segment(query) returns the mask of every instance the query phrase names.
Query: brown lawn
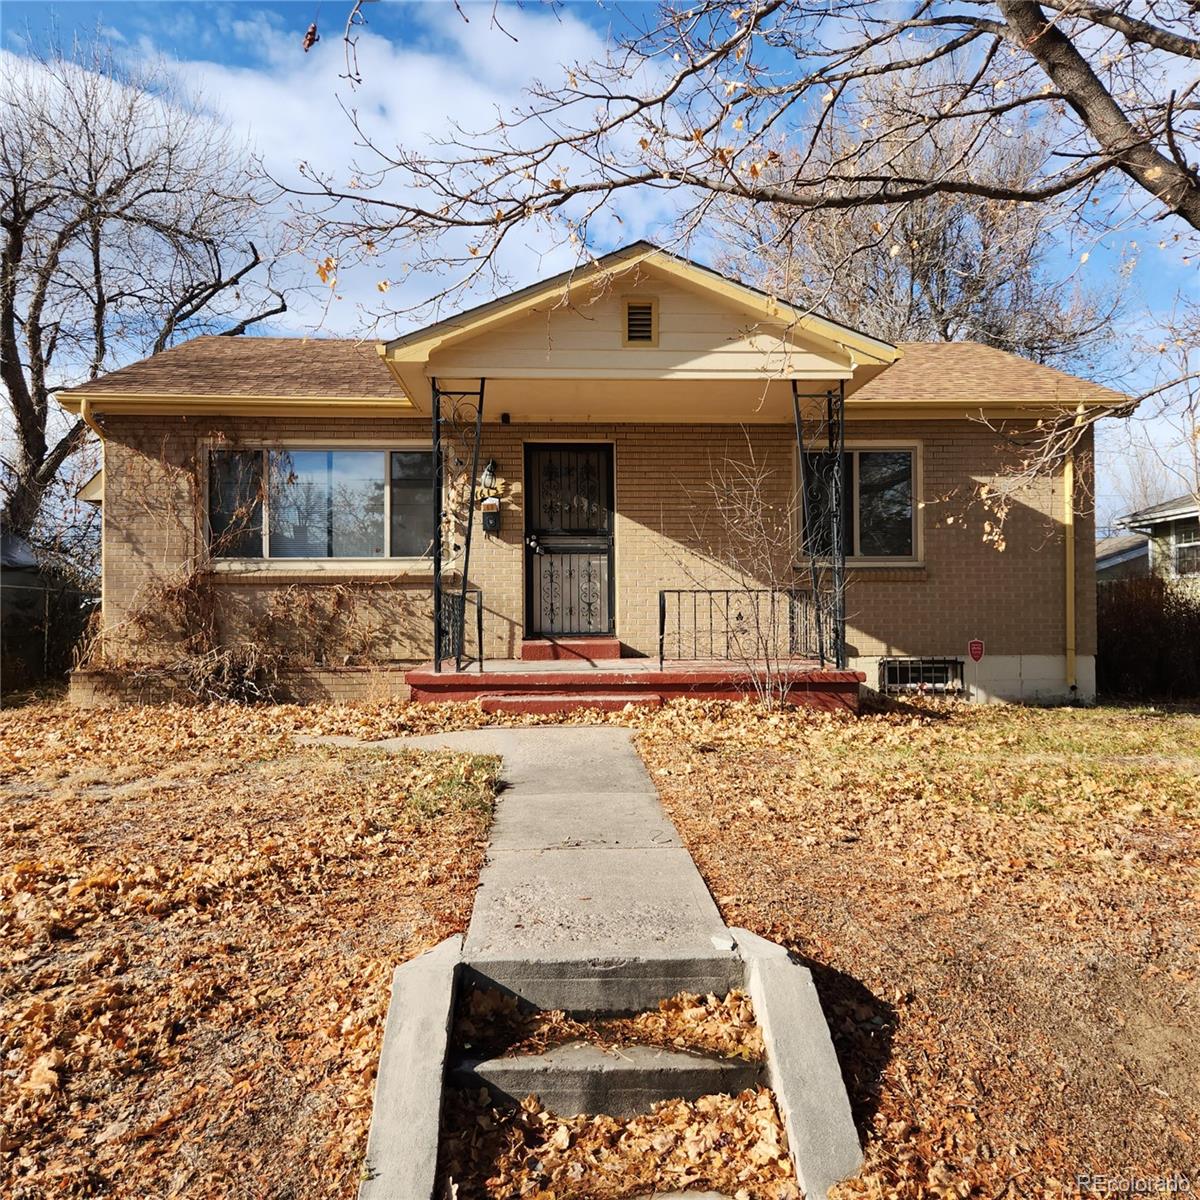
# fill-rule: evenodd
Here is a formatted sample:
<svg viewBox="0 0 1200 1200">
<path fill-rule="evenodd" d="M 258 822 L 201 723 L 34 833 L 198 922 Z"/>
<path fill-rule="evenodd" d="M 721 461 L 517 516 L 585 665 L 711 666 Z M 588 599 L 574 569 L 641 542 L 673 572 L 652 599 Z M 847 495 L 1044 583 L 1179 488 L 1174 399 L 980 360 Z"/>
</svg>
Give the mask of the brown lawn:
<svg viewBox="0 0 1200 1200">
<path fill-rule="evenodd" d="M 1078 1171 L 1140 1177 L 1200 1171 L 1200 904 L 1200 717 L 1130 710 L 954 709 L 850 718 L 679 703 L 658 712 L 604 717 L 636 725 L 644 758 L 727 919 L 791 946 L 813 965 L 867 1146 L 866 1168 L 841 1196 L 1038 1196 L 1072 1188 Z M 490 723 L 476 707 L 387 704 L 365 707 L 160 708 L 86 714 L 48 703 L 0 712 L 0 1192 L 20 1200 L 52 1196 L 352 1198 L 361 1162 L 390 967 L 466 925 L 490 809 L 495 763 L 453 755 L 396 755 L 310 744 L 296 734 L 345 734 L 367 739 Z"/>
<path fill-rule="evenodd" d="M 839 1196 L 1039 1196 L 1061 1190 L 1075 1194 L 1077 1172 L 1144 1178 L 1186 1174 L 1200 1187 L 1200 836 L 1200 717 L 1143 711 L 956 708 L 941 714 L 871 716 L 855 721 L 793 715 L 665 713 L 642 734 L 641 747 L 668 807 L 729 921 L 789 945 L 812 964 L 868 1147 L 862 1177 L 838 1189 Z"/>
<path fill-rule="evenodd" d="M 100 714 L 42 705 L 0 713 L 0 1110 L 0 1194 L 12 1200 L 41 1200 L 53 1196 L 177 1197 L 353 1197 L 357 1185 L 391 968 L 466 925 L 491 807 L 495 760 L 297 746 L 265 710 L 149 709 Z"/>
</svg>

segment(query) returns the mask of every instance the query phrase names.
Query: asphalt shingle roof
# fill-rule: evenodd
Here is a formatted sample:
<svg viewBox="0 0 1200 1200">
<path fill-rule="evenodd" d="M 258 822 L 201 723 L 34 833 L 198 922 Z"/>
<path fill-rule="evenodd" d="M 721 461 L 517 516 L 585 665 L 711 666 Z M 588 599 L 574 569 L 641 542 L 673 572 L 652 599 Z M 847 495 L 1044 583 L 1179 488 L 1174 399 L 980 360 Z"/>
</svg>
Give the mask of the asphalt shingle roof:
<svg viewBox="0 0 1200 1200">
<path fill-rule="evenodd" d="M 1153 523 L 1158 520 L 1170 520 L 1178 517 L 1194 515 L 1198 507 L 1195 497 L 1190 494 L 1180 496 L 1129 514 L 1121 518 L 1122 523 L 1136 525 Z"/>
<path fill-rule="evenodd" d="M 346 339 L 206 335 L 181 343 L 158 354 L 112 372 L 78 388 L 60 393 L 66 396 L 78 394 L 99 397 L 112 394 L 328 398 L 399 399 L 404 393 L 378 354 L 375 342 Z"/>
<path fill-rule="evenodd" d="M 1018 355 L 976 342 L 961 341 L 953 342 L 901 342 L 902 357 L 852 394 L 855 402 L 881 402 L 892 404 L 979 401 L 1045 402 L 1049 404 L 1106 403 L 1119 404 L 1128 401 L 1125 395 L 1050 367 L 1035 363 Z"/>
<path fill-rule="evenodd" d="M 201 336 L 62 393 L 65 397 L 128 395 L 161 396 L 400 399 L 404 394 L 371 342 L 344 339 Z M 903 356 L 851 395 L 855 401 L 900 405 L 929 403 L 1044 402 L 1048 404 L 1121 403 L 1127 398 L 1109 389 L 998 349 L 972 342 L 902 343 Z"/>
<path fill-rule="evenodd" d="M 1132 550 L 1148 546 L 1149 540 L 1146 535 L 1137 533 L 1130 533 L 1106 536 L 1096 541 L 1096 556 L 1097 560 L 1110 556 L 1120 554 Z"/>
</svg>

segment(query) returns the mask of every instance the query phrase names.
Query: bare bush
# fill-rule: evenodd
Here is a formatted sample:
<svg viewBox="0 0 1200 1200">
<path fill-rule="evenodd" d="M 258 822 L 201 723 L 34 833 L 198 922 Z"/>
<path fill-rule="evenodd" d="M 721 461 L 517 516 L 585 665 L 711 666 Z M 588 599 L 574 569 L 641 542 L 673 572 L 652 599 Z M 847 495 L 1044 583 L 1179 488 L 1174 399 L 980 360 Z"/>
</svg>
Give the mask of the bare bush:
<svg viewBox="0 0 1200 1200">
<path fill-rule="evenodd" d="M 1101 694 L 1110 698 L 1189 700 L 1200 698 L 1200 589 L 1190 580 L 1169 580 L 1155 576 L 1124 579 L 1100 584 L 1098 597 L 1097 688 Z"/>
</svg>

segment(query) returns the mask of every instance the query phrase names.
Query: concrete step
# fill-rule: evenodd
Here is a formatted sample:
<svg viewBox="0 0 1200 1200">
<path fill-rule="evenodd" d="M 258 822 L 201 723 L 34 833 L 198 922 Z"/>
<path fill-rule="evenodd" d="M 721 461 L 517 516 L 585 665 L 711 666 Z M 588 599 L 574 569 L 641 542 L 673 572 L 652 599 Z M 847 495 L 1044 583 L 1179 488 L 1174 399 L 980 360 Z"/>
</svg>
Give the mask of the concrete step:
<svg viewBox="0 0 1200 1200">
<path fill-rule="evenodd" d="M 653 1008 L 662 1000 L 683 993 L 725 995 L 731 988 L 743 986 L 743 962 L 733 953 L 714 949 L 704 952 L 697 947 L 690 953 L 667 948 L 656 954 L 616 958 L 599 955 L 575 958 L 534 959 L 474 954 L 464 963 L 462 981 L 484 988 L 497 988 L 512 994 L 534 1008 L 560 1010 L 576 1015 L 630 1013 Z"/>
<path fill-rule="evenodd" d="M 660 694 L 652 692 L 627 692 L 623 693 L 542 694 L 506 695 L 485 696 L 480 702 L 484 712 L 521 714 L 562 713 L 583 709 L 598 711 L 620 711 L 631 705 L 638 708 L 659 708 L 663 702 Z"/>
<path fill-rule="evenodd" d="M 533 1055 L 504 1056 L 482 1060 L 463 1058 L 449 1068 L 449 1083 L 466 1089 L 486 1086 L 496 1098 L 516 1102 L 533 1093 L 547 1109 L 564 1116 L 605 1114 L 623 1118 L 648 1112 L 656 1101 L 677 1098 L 692 1100 L 711 1094 L 734 1094 L 761 1083 L 764 1072 L 760 1064 L 638 1044 L 609 1050 L 584 1042 L 573 1042 Z"/>
<path fill-rule="evenodd" d="M 521 659 L 525 661 L 614 660 L 621 658 L 621 645 L 616 637 L 585 637 L 564 638 L 534 638 L 522 640 Z"/>
</svg>

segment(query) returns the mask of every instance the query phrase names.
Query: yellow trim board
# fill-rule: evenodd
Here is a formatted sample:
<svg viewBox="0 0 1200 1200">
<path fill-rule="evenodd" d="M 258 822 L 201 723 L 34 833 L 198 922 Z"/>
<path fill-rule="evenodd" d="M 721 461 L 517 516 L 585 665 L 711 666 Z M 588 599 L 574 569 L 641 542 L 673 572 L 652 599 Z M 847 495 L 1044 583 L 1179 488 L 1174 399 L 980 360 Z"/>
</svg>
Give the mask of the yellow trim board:
<svg viewBox="0 0 1200 1200">
<path fill-rule="evenodd" d="M 993 401 L 943 401 L 912 404 L 901 401 L 886 402 L 880 401 L 857 402 L 852 395 L 845 401 L 847 418 L 859 420 L 970 419 L 985 416 L 996 419 L 1044 418 L 1048 410 L 1066 413 L 1081 408 L 1103 408 L 1108 406 L 1106 401 L 1091 401 L 1084 403 L 1072 401 L 1035 399 L 1017 400 L 1007 397 Z"/>
<path fill-rule="evenodd" d="M 286 415 L 290 412 L 335 416 L 339 414 L 396 412 L 401 415 L 417 415 L 417 410 L 407 396 L 385 399 L 372 397 L 260 396 L 126 393 L 108 391 L 88 394 L 76 391 L 60 396 L 60 403 L 68 412 L 80 412 L 85 404 L 90 412 L 118 414 L 154 414 Z"/>
<path fill-rule="evenodd" d="M 643 264 L 693 288 L 710 293 L 755 313 L 759 318 L 788 323 L 803 333 L 874 363 L 891 364 L 902 355 L 897 347 L 801 309 L 642 241 L 606 255 L 593 262 L 563 273 L 386 343 L 385 359 L 400 362 L 425 362 L 434 351 L 463 339 L 473 337 L 517 317 L 550 300 L 568 303 L 573 290 L 586 288 L 604 276 L 625 273 Z"/>
<path fill-rule="evenodd" d="M 76 491 L 76 498 L 82 501 L 90 503 L 101 504 L 103 500 L 104 483 L 103 476 L 103 468 L 101 467 Z"/>
</svg>

